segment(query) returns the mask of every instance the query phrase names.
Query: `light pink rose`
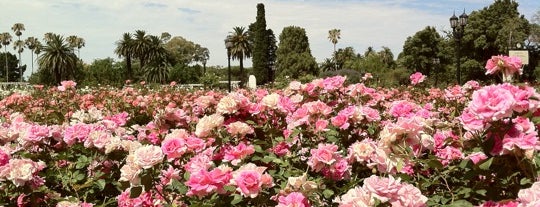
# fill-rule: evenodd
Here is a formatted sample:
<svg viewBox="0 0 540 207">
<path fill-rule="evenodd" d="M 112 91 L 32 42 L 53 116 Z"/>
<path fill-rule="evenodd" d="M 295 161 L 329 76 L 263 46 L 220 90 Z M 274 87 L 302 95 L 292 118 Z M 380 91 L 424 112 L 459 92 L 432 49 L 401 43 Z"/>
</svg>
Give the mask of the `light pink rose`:
<svg viewBox="0 0 540 207">
<path fill-rule="evenodd" d="M 218 114 L 211 114 L 213 115 L 205 116 L 200 119 L 196 126 L 195 133 L 195 135 L 202 138 L 206 137 L 210 135 L 211 131 L 218 127 L 221 127 L 224 121 L 224 117 Z"/>
<path fill-rule="evenodd" d="M 132 164 L 124 164 L 126 165 L 122 166 L 120 170 L 121 174 L 119 180 L 120 181 L 124 181 L 128 182 L 133 185 L 137 185 L 140 184 L 140 179 L 139 175 L 141 172 L 142 171 L 140 167 L 136 165 Z"/>
<path fill-rule="evenodd" d="M 183 139 L 175 137 L 170 137 L 172 138 L 167 138 L 161 142 L 161 148 L 163 152 L 167 157 L 167 159 L 171 160 L 177 158 L 181 156 L 187 151 L 187 147 L 185 146 L 185 142 Z"/>
<path fill-rule="evenodd" d="M 346 207 L 373 206 L 375 205 L 375 201 L 370 192 L 359 186 L 356 187 L 351 189 L 346 193 L 338 198 L 337 198 L 335 202 L 339 204 L 339 207 Z"/>
<path fill-rule="evenodd" d="M 520 203 L 519 207 L 536 207 L 540 206 L 540 182 L 536 182 L 529 188 L 525 189 L 521 189 L 518 193 L 518 197 L 517 199 Z"/>
<path fill-rule="evenodd" d="M 225 149 L 224 158 L 223 156 L 223 161 L 227 162 L 231 162 L 231 164 L 235 166 L 239 164 L 241 160 L 255 152 L 254 147 L 253 145 L 246 145 L 246 144 L 242 142 L 236 146 L 230 146 Z"/>
<path fill-rule="evenodd" d="M 326 144 L 320 143 L 317 149 L 310 149 L 311 155 L 307 163 L 315 172 L 317 172 L 321 170 L 325 167 L 327 167 L 335 162 L 338 148 L 338 146 L 333 144 Z"/>
<path fill-rule="evenodd" d="M 426 76 L 419 72 L 417 72 L 413 74 L 410 77 L 411 83 L 412 85 L 416 85 L 423 82 L 425 80 Z"/>
<path fill-rule="evenodd" d="M 390 176 L 387 178 L 373 175 L 364 180 L 363 188 L 367 191 L 371 193 L 374 197 L 383 202 L 386 202 L 390 200 L 397 200 L 398 196 L 398 192 L 401 187 L 400 179 L 394 179 L 394 177 Z"/>
<path fill-rule="evenodd" d="M 276 109 L 280 100 L 280 95 L 276 93 L 272 93 L 272 94 L 267 95 L 261 100 L 262 104 L 268 108 L 272 109 Z"/>
<path fill-rule="evenodd" d="M 315 128 L 314 132 L 317 132 L 328 131 L 327 127 L 329 122 L 327 121 L 329 120 L 322 119 L 318 119 L 315 123 Z"/>
<path fill-rule="evenodd" d="M 238 109 L 238 105 L 235 99 L 231 96 L 224 96 L 219 102 L 217 106 L 216 111 L 219 114 L 234 114 Z"/>
<path fill-rule="evenodd" d="M 302 193 L 298 192 L 292 192 L 285 196 L 283 196 L 283 195 L 278 198 L 279 203 L 278 204 L 276 207 L 309 207 L 311 206 L 308 201 L 308 200 Z"/>
<path fill-rule="evenodd" d="M 391 202 L 392 206 L 400 207 L 412 207 L 410 206 L 418 207 L 422 207 L 426 206 L 428 199 L 426 196 L 422 195 L 421 191 L 419 189 L 412 185 L 404 183 L 405 184 L 402 184 L 397 193 L 398 195 L 398 200 Z"/>
<path fill-rule="evenodd" d="M 227 131 L 232 135 L 238 135 L 239 137 L 243 137 L 248 134 L 253 134 L 254 132 L 253 128 L 251 127 L 247 124 L 243 122 L 237 121 L 238 122 L 229 123 L 231 124 L 227 125 Z"/>
<path fill-rule="evenodd" d="M 479 117 L 488 121 L 496 121 L 506 117 L 508 117 L 512 114 L 515 101 L 513 94 L 502 86 L 500 85 L 492 85 L 481 88 L 473 93 L 472 98 L 467 107 L 469 111 Z"/>
<path fill-rule="evenodd" d="M 163 161 L 164 155 L 161 148 L 157 146 L 151 145 L 147 145 L 139 148 L 134 152 L 134 163 L 136 164 L 140 167 L 144 169 L 148 169 L 152 167 L 157 164 L 161 163 Z"/>
<path fill-rule="evenodd" d="M 256 198 L 263 187 L 271 187 L 273 184 L 272 177 L 268 174 L 263 174 L 267 167 L 259 167 L 252 163 L 247 163 L 249 164 L 244 165 L 237 170 L 233 172 L 233 177 L 231 180 L 231 184 L 237 186 L 237 190 L 242 196 L 247 197 Z"/>
<path fill-rule="evenodd" d="M 11 159 L 9 162 L 9 172 L 6 177 L 7 179 L 11 181 L 17 186 L 23 186 L 27 182 L 33 180 L 35 175 L 45 167 L 45 164 L 42 162 L 35 162 L 29 159 Z"/>
<path fill-rule="evenodd" d="M 186 195 L 189 196 L 197 196 L 200 198 L 204 197 L 204 196 L 208 195 L 214 191 L 217 190 L 217 186 L 215 186 L 213 181 L 209 174 L 206 170 L 200 170 L 191 173 L 190 176 L 189 180 L 185 182 L 186 186 L 188 186 L 189 190 Z"/>
<path fill-rule="evenodd" d="M 474 153 L 473 153 L 467 156 L 465 159 L 469 159 L 475 164 L 477 164 L 482 161 L 488 158 L 487 157 L 483 152 L 476 152 Z"/>
</svg>

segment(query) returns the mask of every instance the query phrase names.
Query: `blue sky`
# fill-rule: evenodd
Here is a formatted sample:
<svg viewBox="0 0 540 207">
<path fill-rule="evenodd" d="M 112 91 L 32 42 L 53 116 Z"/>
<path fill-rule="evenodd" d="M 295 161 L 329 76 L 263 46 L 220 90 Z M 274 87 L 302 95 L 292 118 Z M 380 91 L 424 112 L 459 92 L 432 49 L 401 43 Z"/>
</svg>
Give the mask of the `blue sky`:
<svg viewBox="0 0 540 207">
<path fill-rule="evenodd" d="M 181 36 L 210 49 L 209 65 L 226 65 L 226 51 L 224 47 L 223 40 L 234 26 L 246 26 L 255 21 L 257 3 L 265 3 L 267 26 L 278 36 L 284 27 L 293 25 L 305 28 L 309 39 L 312 52 L 318 63 L 331 55 L 334 46 L 327 40 L 328 30 L 335 28 L 341 29 L 341 40 L 337 43 L 338 48 L 351 46 L 360 54 L 370 46 L 379 51 L 383 45 L 389 47 L 397 58 L 406 38 L 428 26 L 435 26 L 440 32 L 451 29 L 448 20 L 454 11 L 460 15 L 464 8 L 467 13 L 489 6 L 493 1 L 487 0 L 263 0 L 259 1 L 243 0 L 71 0 L 1 0 L 0 13 L 2 17 L 0 21 L 0 32 L 11 32 L 11 26 L 18 22 L 25 24 L 26 29 L 21 38 L 32 36 L 42 39 L 44 33 L 53 32 L 66 36 L 76 35 L 86 39 L 86 46 L 81 49 L 81 58 L 87 63 L 91 63 L 94 59 L 110 57 L 117 58 L 113 52 L 116 41 L 120 39 L 123 33 L 141 29 L 150 34 L 159 35 L 163 32 L 168 32 L 174 36 Z M 520 0 L 519 11 L 529 20 L 536 11 L 540 10 L 540 0 Z M 30 53 L 26 50 L 23 54 L 22 61 L 30 66 Z M 247 60 L 246 65 L 251 65 L 251 60 Z M 239 64 L 234 60 L 233 65 Z"/>
</svg>

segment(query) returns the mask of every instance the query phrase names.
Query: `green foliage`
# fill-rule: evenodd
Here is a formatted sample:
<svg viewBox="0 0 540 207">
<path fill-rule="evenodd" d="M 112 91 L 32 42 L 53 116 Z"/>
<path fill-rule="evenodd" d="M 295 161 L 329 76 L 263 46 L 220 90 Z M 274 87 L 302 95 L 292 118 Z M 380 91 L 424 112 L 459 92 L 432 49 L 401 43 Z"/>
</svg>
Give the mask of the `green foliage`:
<svg viewBox="0 0 540 207">
<path fill-rule="evenodd" d="M 486 7 L 481 10 L 472 12 L 469 16 L 469 20 L 467 24 L 461 46 L 462 63 L 466 62 L 471 59 L 479 63 L 479 65 L 485 65 L 486 60 L 490 59 L 494 55 L 507 54 L 509 49 L 515 48 L 516 43 L 523 43 L 528 37 L 530 27 L 528 22 L 523 15 L 519 14 L 517 1 L 507 0 L 496 0 L 490 6 Z M 483 67 L 474 68 L 475 71 L 469 70 L 461 77 L 467 77 L 463 82 L 473 77 L 477 80 L 486 80 L 490 78 L 477 71 L 485 71 Z M 473 74 L 479 74 L 475 77 Z"/>
<path fill-rule="evenodd" d="M 279 37 L 280 40 L 278 48 L 276 52 L 277 56 L 276 69 L 277 76 L 283 77 L 288 76 L 295 79 L 308 74 L 315 75 L 319 75 L 318 66 L 314 58 L 311 54 L 307 35 L 304 28 L 293 26 L 285 27 Z"/>
<path fill-rule="evenodd" d="M 322 78 L 337 76 L 342 76 L 347 77 L 345 84 L 353 84 L 358 83 L 361 81 L 362 75 L 360 72 L 354 70 L 346 69 L 341 69 L 343 70 L 331 71 L 327 71 L 323 72 L 318 76 Z"/>
<path fill-rule="evenodd" d="M 435 69 L 436 65 L 433 60 L 438 57 L 439 59 L 440 43 L 443 40 L 437 32 L 435 28 L 429 26 L 424 29 L 418 32 L 412 37 L 408 37 L 404 44 L 403 48 L 403 52 L 399 55 L 403 66 L 412 72 L 420 72 L 425 75 L 429 77 L 432 75 L 436 76 L 436 71 Z"/>
<path fill-rule="evenodd" d="M 103 59 L 97 59 L 93 61 L 90 65 L 88 65 L 83 69 L 84 77 L 78 84 L 83 85 L 87 85 L 89 86 L 101 84 L 101 85 L 120 86 L 123 84 L 124 80 L 123 74 L 127 73 L 126 72 L 126 68 L 124 68 L 120 62 L 116 62 L 111 58 L 107 58 Z"/>
<path fill-rule="evenodd" d="M 252 43 L 252 48 L 253 58 L 252 58 L 254 74 L 259 84 L 264 84 L 272 80 L 272 66 L 275 59 L 275 51 L 276 45 L 275 37 L 272 30 L 266 28 L 265 12 L 264 8 L 264 4 L 260 3 L 257 6 L 257 11 L 256 22 L 252 23 L 249 27 L 250 40 Z"/>
<path fill-rule="evenodd" d="M 18 67 L 18 60 L 16 56 L 8 52 L 9 53 L 0 53 L 0 78 L 4 81 L 6 80 L 5 76 L 6 72 L 6 59 L 7 61 L 7 65 L 9 76 L 9 80 L 13 82 L 19 81 L 20 79 L 20 73 Z M 26 65 L 23 65 L 21 69 L 22 69 L 23 74 L 26 69 Z"/>
<path fill-rule="evenodd" d="M 56 34 L 51 34 L 46 42 L 46 45 L 42 47 L 43 54 L 39 56 L 38 61 L 41 70 L 45 70 L 53 76 L 54 83 L 59 83 L 64 80 L 69 80 L 74 78 L 75 73 L 77 66 L 78 59 L 71 48 L 65 40 L 63 36 Z"/>
<path fill-rule="evenodd" d="M 211 72 L 208 72 L 200 78 L 200 83 L 204 84 L 205 88 L 210 89 L 215 88 L 219 85 L 220 77 L 213 71 L 209 71 Z"/>
<path fill-rule="evenodd" d="M 199 80 L 202 75 L 202 70 L 203 70 L 199 65 L 191 66 L 184 65 L 180 64 L 178 64 L 173 67 L 172 68 L 169 75 L 169 80 L 171 81 L 175 81 L 182 84 L 190 84 L 199 83 Z"/>
</svg>

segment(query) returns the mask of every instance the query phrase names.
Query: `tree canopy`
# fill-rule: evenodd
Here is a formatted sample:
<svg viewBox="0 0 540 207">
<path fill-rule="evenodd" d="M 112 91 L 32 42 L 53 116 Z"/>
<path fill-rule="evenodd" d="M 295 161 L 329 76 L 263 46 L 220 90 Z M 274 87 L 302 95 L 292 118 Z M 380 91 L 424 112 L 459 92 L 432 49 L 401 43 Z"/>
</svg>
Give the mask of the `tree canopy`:
<svg viewBox="0 0 540 207">
<path fill-rule="evenodd" d="M 282 32 L 279 36 L 279 45 L 276 52 L 276 68 L 277 76 L 283 77 L 288 76 L 291 78 L 296 79 L 302 76 L 310 74 L 313 75 L 319 75 L 318 67 L 314 57 L 312 56 L 307 35 L 304 28 L 293 26 L 289 26 L 284 28 Z"/>
</svg>

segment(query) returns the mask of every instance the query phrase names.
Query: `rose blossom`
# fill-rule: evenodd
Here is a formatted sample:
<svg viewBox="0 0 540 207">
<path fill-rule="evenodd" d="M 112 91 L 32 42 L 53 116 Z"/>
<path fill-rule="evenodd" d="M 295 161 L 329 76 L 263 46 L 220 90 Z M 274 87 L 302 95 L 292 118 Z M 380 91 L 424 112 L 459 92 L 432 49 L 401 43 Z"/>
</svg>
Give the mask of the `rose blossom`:
<svg viewBox="0 0 540 207">
<path fill-rule="evenodd" d="M 271 109 L 276 109 L 279 101 L 280 101 L 280 95 L 275 93 L 273 93 L 268 95 L 267 95 L 261 100 L 262 104 L 263 105 Z"/>
<path fill-rule="evenodd" d="M 386 202 L 390 200 L 396 200 L 398 197 L 398 192 L 401 187 L 400 178 L 396 179 L 390 175 L 389 178 L 380 177 L 373 175 L 364 180 L 363 188 L 370 192 L 374 197 L 383 202 Z"/>
<path fill-rule="evenodd" d="M 335 200 L 334 202 L 339 204 L 339 207 L 362 207 L 373 206 L 375 205 L 375 201 L 371 195 L 371 193 L 365 189 L 359 186 L 356 187 L 351 189 L 346 193 Z"/>
<path fill-rule="evenodd" d="M 412 85 L 416 85 L 423 82 L 425 80 L 426 76 L 419 72 L 417 72 L 413 74 L 410 77 L 411 83 Z"/>
<path fill-rule="evenodd" d="M 308 201 L 308 199 L 301 193 L 297 192 L 293 192 L 285 196 L 280 196 L 278 199 L 279 202 L 277 206 L 275 207 L 309 207 L 311 206 Z"/>
<path fill-rule="evenodd" d="M 253 145 L 246 145 L 246 144 L 242 142 L 236 146 L 230 146 L 225 149 L 225 153 L 223 159 L 223 161 L 227 162 L 231 162 L 231 164 L 235 166 L 239 164 L 241 160 L 255 152 L 254 147 Z"/>
<path fill-rule="evenodd" d="M 223 124 L 224 120 L 224 117 L 218 114 L 211 114 L 213 115 L 205 116 L 200 119 L 196 126 L 195 135 L 202 138 L 205 137 L 209 136 L 211 131 L 215 128 L 219 127 Z"/>
<path fill-rule="evenodd" d="M 45 164 L 41 161 L 35 162 L 29 159 L 11 159 L 9 162 L 9 172 L 6 177 L 7 179 L 12 181 L 16 186 L 23 186 L 26 182 L 31 181 L 38 172 L 45 168 Z"/>
<path fill-rule="evenodd" d="M 267 167 L 259 167 L 252 163 L 249 163 L 244 165 L 237 170 L 233 172 L 233 177 L 231 180 L 231 184 L 237 186 L 237 191 L 240 192 L 242 196 L 247 197 L 255 198 L 264 186 L 269 187 L 273 185 L 272 177 L 268 174 L 263 174 Z"/>
<path fill-rule="evenodd" d="M 508 117 L 512 114 L 515 101 L 514 96 L 510 91 L 504 88 L 500 85 L 492 85 L 481 88 L 473 93 L 472 98 L 467 107 L 470 112 L 485 120 L 490 121 L 496 121 L 501 119 L 505 117 Z"/>
<path fill-rule="evenodd" d="M 521 189 L 518 193 L 518 199 L 516 200 L 520 201 L 519 207 L 535 207 L 540 206 L 540 182 L 536 182 L 529 188 L 525 189 Z"/>
<path fill-rule="evenodd" d="M 219 102 L 217 106 L 216 111 L 219 114 L 234 114 L 238 109 L 238 104 L 237 104 L 235 99 L 231 96 L 224 96 Z"/>
<path fill-rule="evenodd" d="M 120 181 L 126 181 L 130 183 L 132 185 L 136 185 L 140 184 L 140 179 L 139 175 L 141 172 L 142 171 L 140 167 L 136 165 L 126 163 L 120 170 L 121 174 L 119 180 Z"/>
<path fill-rule="evenodd" d="M 466 157 L 465 158 L 465 159 L 469 159 L 475 164 L 477 164 L 482 161 L 488 158 L 487 157 L 483 152 L 476 152 L 471 154 Z"/>
<path fill-rule="evenodd" d="M 181 156 L 187 151 L 187 147 L 185 146 L 185 142 L 183 139 L 175 137 L 171 137 L 164 140 L 163 140 L 161 144 L 161 148 L 163 152 L 167 157 L 170 160 L 177 158 Z"/>
<path fill-rule="evenodd" d="M 251 127 L 247 124 L 243 122 L 237 121 L 238 122 L 229 123 L 231 124 L 227 125 L 227 131 L 232 135 L 237 135 L 241 137 L 243 137 L 247 134 L 253 134 L 254 132 L 253 128 Z"/>
<path fill-rule="evenodd" d="M 162 162 L 164 157 L 163 153 L 160 147 L 152 145 L 147 145 L 139 148 L 134 152 L 134 163 L 144 169 L 148 169 L 157 164 Z"/>
<path fill-rule="evenodd" d="M 336 155 L 338 148 L 338 146 L 333 144 L 326 144 L 320 143 L 317 149 L 311 149 L 311 156 L 307 164 L 316 172 L 320 171 L 323 168 L 334 163 L 336 160 Z"/>
</svg>

